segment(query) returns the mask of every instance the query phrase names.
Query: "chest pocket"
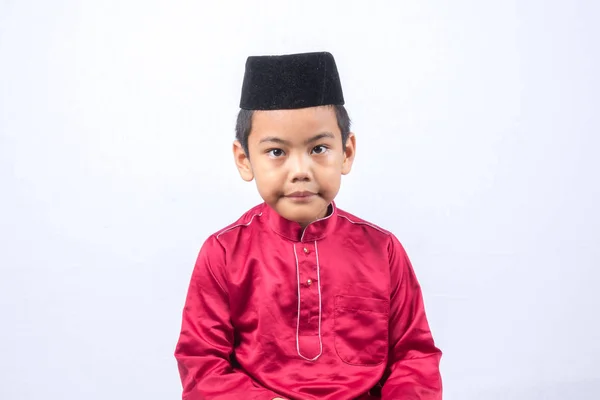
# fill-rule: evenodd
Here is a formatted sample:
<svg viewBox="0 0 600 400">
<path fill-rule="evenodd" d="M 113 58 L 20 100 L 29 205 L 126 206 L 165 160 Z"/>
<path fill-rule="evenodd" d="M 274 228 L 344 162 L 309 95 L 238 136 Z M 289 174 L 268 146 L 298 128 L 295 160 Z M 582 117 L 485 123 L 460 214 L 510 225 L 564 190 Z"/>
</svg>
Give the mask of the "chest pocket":
<svg viewBox="0 0 600 400">
<path fill-rule="evenodd" d="M 382 363 L 386 358 L 388 350 L 389 310 L 389 301 L 380 299 L 338 295 L 335 299 L 335 346 L 338 356 L 345 362 L 352 365 L 376 365 Z"/>
</svg>

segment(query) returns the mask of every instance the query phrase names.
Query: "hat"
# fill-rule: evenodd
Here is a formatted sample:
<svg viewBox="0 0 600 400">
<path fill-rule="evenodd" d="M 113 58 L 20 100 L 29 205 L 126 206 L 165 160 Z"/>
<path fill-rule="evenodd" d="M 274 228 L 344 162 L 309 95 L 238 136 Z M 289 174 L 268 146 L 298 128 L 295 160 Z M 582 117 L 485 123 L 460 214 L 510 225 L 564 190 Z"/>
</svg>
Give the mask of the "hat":
<svg viewBox="0 0 600 400">
<path fill-rule="evenodd" d="M 240 103 L 240 108 L 250 110 L 261 110 L 294 109 L 327 105 L 344 105 L 344 100 L 340 80 L 335 61 L 331 53 L 325 52 L 306 53 L 274 56 L 249 56 L 246 63 Z"/>
</svg>

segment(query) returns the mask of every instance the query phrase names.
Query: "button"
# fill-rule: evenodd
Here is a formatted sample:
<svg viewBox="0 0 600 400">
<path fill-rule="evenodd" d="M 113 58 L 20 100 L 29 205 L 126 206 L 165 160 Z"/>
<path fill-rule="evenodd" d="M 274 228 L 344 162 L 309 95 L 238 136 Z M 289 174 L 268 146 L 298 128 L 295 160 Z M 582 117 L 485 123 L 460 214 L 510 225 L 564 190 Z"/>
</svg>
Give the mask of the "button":
<svg viewBox="0 0 600 400">
<path fill-rule="evenodd" d="M 308 248 L 304 247 L 306 248 L 303 248 L 304 253 L 306 254 L 310 253 L 309 252 Z"/>
<path fill-rule="evenodd" d="M 312 283 L 312 280 L 310 279 L 307 280 L 307 284 L 309 287 Z"/>
</svg>

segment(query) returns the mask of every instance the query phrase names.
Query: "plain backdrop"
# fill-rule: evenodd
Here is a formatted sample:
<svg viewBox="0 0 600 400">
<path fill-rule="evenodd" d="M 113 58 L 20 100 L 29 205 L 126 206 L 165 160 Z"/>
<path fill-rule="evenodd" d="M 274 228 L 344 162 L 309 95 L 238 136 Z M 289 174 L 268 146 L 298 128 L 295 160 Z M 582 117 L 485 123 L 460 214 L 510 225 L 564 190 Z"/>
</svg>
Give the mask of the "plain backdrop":
<svg viewBox="0 0 600 400">
<path fill-rule="evenodd" d="M 442 367 L 446 400 L 583 400 L 600 398 L 600 294 L 600 211 L 600 166 L 599 3 L 592 1 L 253 1 L 31 1 L 1 0 L 0 13 L 0 400 L 144 399 L 159 400 L 180 398 L 180 382 L 173 354 L 180 327 L 184 297 L 197 252 L 205 239 L 260 201 L 254 185 L 240 180 L 230 154 L 246 56 L 328 50 L 336 57 L 359 149 L 353 172 L 343 182 L 337 206 L 394 232 L 405 245 L 422 285 L 434 338 L 444 352 Z"/>
</svg>

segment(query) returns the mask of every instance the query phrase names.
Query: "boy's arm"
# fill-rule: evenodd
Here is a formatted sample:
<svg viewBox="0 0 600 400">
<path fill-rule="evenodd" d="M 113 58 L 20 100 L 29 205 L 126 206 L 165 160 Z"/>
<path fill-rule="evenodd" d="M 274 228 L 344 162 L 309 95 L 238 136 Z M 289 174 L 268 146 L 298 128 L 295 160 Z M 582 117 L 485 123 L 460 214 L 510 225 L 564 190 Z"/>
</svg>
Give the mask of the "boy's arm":
<svg viewBox="0 0 600 400">
<path fill-rule="evenodd" d="M 407 255 L 397 238 L 392 235 L 392 240 L 389 248 L 392 287 L 390 317 L 390 351 L 388 364 L 385 375 L 386 379 L 382 388 L 382 400 L 442 400 L 442 385 L 439 367 L 441 352 L 435 345 L 430 330 L 426 316 L 420 287 Z"/>
<path fill-rule="evenodd" d="M 261 387 L 243 372 L 232 367 L 230 357 L 234 349 L 234 330 L 230 319 L 229 302 L 226 282 L 224 278 L 225 252 L 215 236 L 211 236 L 205 243 L 200 251 L 192 276 L 183 313 L 182 329 L 175 353 L 182 383 L 184 400 L 235 399 L 261 399 L 270 400 L 277 397 L 277 394 Z"/>
</svg>

